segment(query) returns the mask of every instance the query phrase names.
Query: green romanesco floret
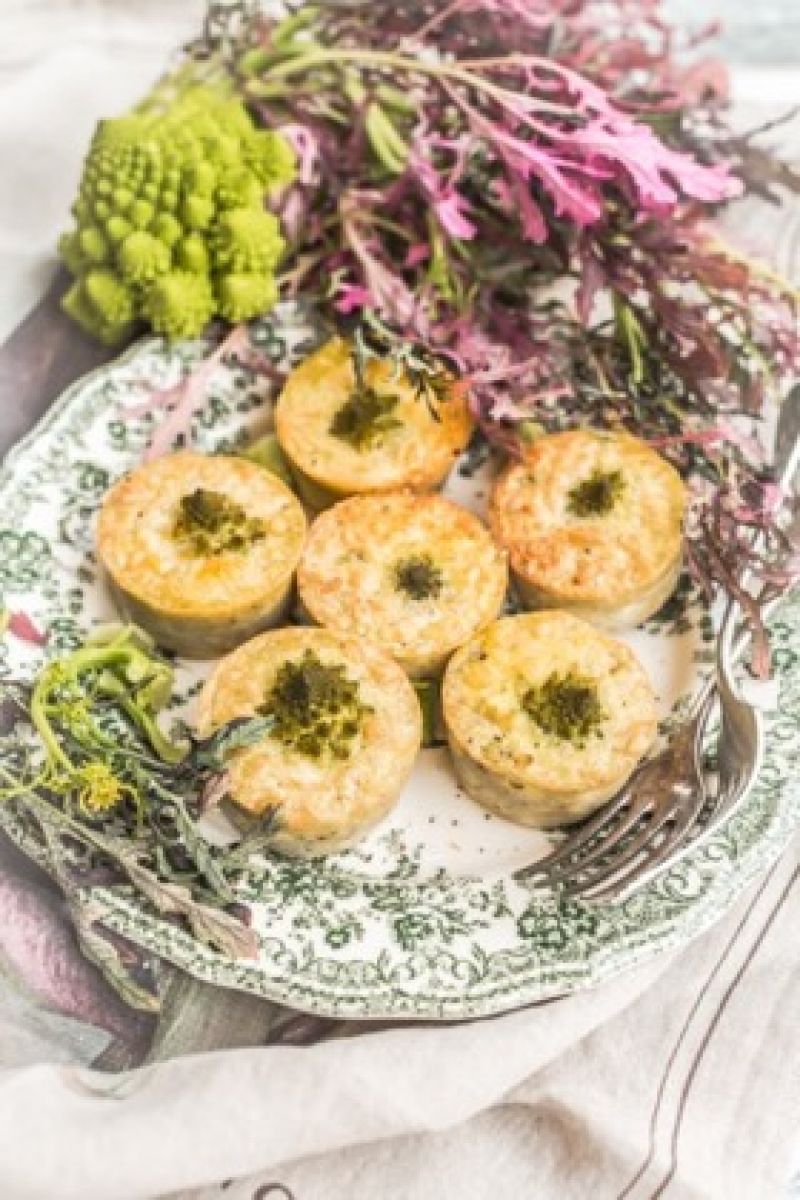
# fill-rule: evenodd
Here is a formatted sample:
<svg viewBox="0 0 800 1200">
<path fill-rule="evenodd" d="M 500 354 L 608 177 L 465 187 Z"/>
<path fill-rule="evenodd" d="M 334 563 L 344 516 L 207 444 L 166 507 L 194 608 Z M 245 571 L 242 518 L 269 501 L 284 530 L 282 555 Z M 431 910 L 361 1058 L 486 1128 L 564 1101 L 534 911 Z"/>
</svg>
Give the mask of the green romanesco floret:
<svg viewBox="0 0 800 1200">
<path fill-rule="evenodd" d="M 151 223 L 150 233 L 171 250 L 182 237 L 184 232 L 182 224 L 176 216 L 169 212 L 162 212 L 157 214 Z"/>
<path fill-rule="evenodd" d="M 202 161 L 190 162 L 186 169 L 183 179 L 183 186 L 187 195 L 205 196 L 211 198 L 217 185 L 217 173 L 209 162 Z"/>
<path fill-rule="evenodd" d="M 272 131 L 255 131 L 247 140 L 244 146 L 244 160 L 268 191 L 285 185 L 294 179 L 296 171 L 296 160 L 293 148 L 282 136 Z"/>
<path fill-rule="evenodd" d="M 88 263 L 99 264 L 107 262 L 109 257 L 109 247 L 108 242 L 101 229 L 93 225 L 86 225 L 78 235 L 78 244 L 80 252 Z"/>
<path fill-rule="evenodd" d="M 129 334 L 135 319 L 135 301 L 132 292 L 122 279 L 112 271 L 104 268 L 94 268 L 74 283 L 62 302 L 65 311 L 85 329 L 106 344 L 114 344 Z"/>
<path fill-rule="evenodd" d="M 156 211 L 154 203 L 146 199 L 136 199 L 128 211 L 128 218 L 135 227 L 144 231 L 154 218 Z"/>
<path fill-rule="evenodd" d="M 210 268 L 210 261 L 206 241 L 199 233 L 190 233 L 179 242 L 174 251 L 174 257 L 178 266 L 187 271 L 198 274 L 207 274 Z"/>
<path fill-rule="evenodd" d="M 216 286 L 217 304 L 220 314 L 227 320 L 233 323 L 248 320 L 273 307 L 277 299 L 277 286 L 274 278 L 271 274 L 233 273 L 218 277 Z"/>
<path fill-rule="evenodd" d="M 206 230 L 212 225 L 215 215 L 215 206 L 214 201 L 210 196 L 201 195 L 188 195 L 184 198 L 181 210 L 181 218 L 187 230 Z"/>
<path fill-rule="evenodd" d="M 144 294 L 142 308 L 143 313 L 155 330 L 172 340 L 197 336 L 215 313 L 215 302 L 210 281 L 207 276 L 186 271 L 172 270 L 159 278 Z"/>
<path fill-rule="evenodd" d="M 123 216 L 115 215 L 106 220 L 105 231 L 109 240 L 116 245 L 124 240 L 132 231 L 132 226 Z"/>
<path fill-rule="evenodd" d="M 224 79 L 197 79 L 198 68 L 190 66 L 162 82 L 132 113 L 99 123 L 86 158 L 79 194 L 72 208 L 76 226 L 59 240 L 59 253 L 76 281 L 64 299 L 64 309 L 99 339 L 110 343 L 126 337 L 141 320 L 171 338 L 195 336 L 215 314 L 237 322 L 265 311 L 277 300 L 274 272 L 284 247 L 278 220 L 264 209 L 266 195 L 295 177 L 295 155 L 289 143 L 276 132 L 260 130 Z"/>
<path fill-rule="evenodd" d="M 59 239 L 57 247 L 59 256 L 73 276 L 79 276 L 87 267 L 86 261 L 80 249 L 77 232 L 63 233 Z"/>
<path fill-rule="evenodd" d="M 124 278 L 131 283 L 142 285 L 149 283 L 170 269 L 171 257 L 169 247 L 152 234 L 145 231 L 138 230 L 133 232 L 122 242 L 117 255 L 120 270 Z"/>
<path fill-rule="evenodd" d="M 264 188 L 258 178 L 251 172 L 243 168 L 226 173 L 217 186 L 216 195 L 217 205 L 221 208 L 235 209 L 240 208 L 259 208 L 263 200 Z"/>
<path fill-rule="evenodd" d="M 259 273 L 272 271 L 278 262 L 284 247 L 277 218 L 273 214 L 254 208 L 235 208 L 221 213 L 216 223 L 212 242 L 214 263 L 217 269 Z"/>
</svg>

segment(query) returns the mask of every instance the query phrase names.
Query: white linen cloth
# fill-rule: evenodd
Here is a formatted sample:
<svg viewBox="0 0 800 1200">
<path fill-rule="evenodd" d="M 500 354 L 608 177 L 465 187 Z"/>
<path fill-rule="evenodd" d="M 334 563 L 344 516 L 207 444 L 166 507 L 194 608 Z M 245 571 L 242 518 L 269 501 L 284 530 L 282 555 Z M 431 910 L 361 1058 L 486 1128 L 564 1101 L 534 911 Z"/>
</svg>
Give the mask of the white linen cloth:
<svg viewBox="0 0 800 1200">
<path fill-rule="evenodd" d="M 5 1200 L 272 1200 L 278 1181 L 299 1200 L 612 1200 L 775 1200 L 800 1193 L 800 1030 L 796 932 L 800 924 L 799 853 L 795 846 L 715 929 L 679 955 L 655 961 L 594 991 L 495 1019 L 458 1026 L 396 1029 L 300 1048 L 278 1047 L 213 1052 L 110 1077 L 56 1063 L 0 1071 L 0 1199 Z M 168 49 L 195 30 L 202 8 L 200 0 L 3 0 L 0 28 L 0 337 L 9 331 L 41 293 L 52 269 L 51 249 L 73 194 L 83 152 L 96 118 L 126 107 L 161 69 Z M 748 112 L 757 120 L 796 98 L 797 74 L 751 75 L 742 79 Z"/>
</svg>

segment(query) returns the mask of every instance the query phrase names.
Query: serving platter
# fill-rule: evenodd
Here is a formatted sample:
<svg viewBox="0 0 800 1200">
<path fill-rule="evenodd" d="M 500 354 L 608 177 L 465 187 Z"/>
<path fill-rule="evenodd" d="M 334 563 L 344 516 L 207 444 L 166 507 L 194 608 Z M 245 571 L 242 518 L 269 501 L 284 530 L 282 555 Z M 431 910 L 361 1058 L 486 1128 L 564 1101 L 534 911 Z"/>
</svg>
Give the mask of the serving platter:
<svg viewBox="0 0 800 1200">
<path fill-rule="evenodd" d="M 202 944 L 125 889 L 93 889 L 96 918 L 146 949 L 206 981 L 255 993 L 302 1010 L 349 1018 L 461 1019 L 495 1013 L 597 983 L 655 953 L 683 945 L 721 917 L 740 892 L 780 854 L 800 820 L 800 788 L 792 766 L 800 747 L 800 671 L 797 648 L 800 601 L 786 603 L 773 632 L 781 701 L 770 719 L 767 759 L 758 785 L 738 815 L 671 870 L 623 903 L 595 907 L 516 883 L 513 872 L 548 851 L 548 838 L 491 816 L 458 791 L 444 747 L 425 750 L 396 810 L 353 851 L 310 862 L 272 856 L 253 856 L 237 890 L 261 942 L 257 959 L 232 959 Z M 153 432 L 154 417 L 129 414 L 153 388 L 170 388 L 208 349 L 201 341 L 169 347 L 158 338 L 138 342 L 124 357 L 76 383 L 9 457 L 0 478 L 0 584 L 7 608 L 22 608 L 49 636 L 43 649 L 8 637 L 0 645 L 0 672 L 16 679 L 33 677 L 43 659 L 79 645 L 92 626 L 115 617 L 93 550 L 94 518 L 103 494 L 114 480 L 139 462 Z M 684 582 L 671 603 L 642 629 L 625 636 L 647 666 L 660 699 L 663 737 L 668 737 L 710 660 L 712 625 L 698 597 Z M 205 451 L 229 451 L 270 429 L 273 382 L 243 366 L 219 366 L 193 429 L 193 444 Z M 323 333 L 309 310 L 284 304 L 250 327 L 253 345 L 283 373 L 318 344 Z M 496 461 L 479 446 L 458 463 L 445 490 L 458 502 L 482 515 Z M 169 715 L 191 721 L 193 701 L 211 664 L 177 662 L 177 699 Z M 31 855 L 40 853 L 11 809 L 0 810 L 0 825 Z"/>
</svg>

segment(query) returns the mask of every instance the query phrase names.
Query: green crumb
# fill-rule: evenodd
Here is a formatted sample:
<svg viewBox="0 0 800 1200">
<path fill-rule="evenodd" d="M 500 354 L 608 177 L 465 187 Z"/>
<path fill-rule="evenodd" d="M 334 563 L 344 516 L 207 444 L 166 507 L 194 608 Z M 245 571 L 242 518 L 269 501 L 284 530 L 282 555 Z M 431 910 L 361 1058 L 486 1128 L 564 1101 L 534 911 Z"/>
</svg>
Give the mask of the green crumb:
<svg viewBox="0 0 800 1200">
<path fill-rule="evenodd" d="M 570 742 L 580 747 L 588 736 L 597 733 L 601 724 L 607 719 L 607 714 L 601 704 L 594 684 L 591 680 L 573 673 L 560 676 L 553 673 L 541 684 L 528 689 L 522 699 L 522 707 L 542 731 L 561 740 Z"/>
<path fill-rule="evenodd" d="M 572 516 L 585 517 L 604 515 L 611 511 L 620 497 L 625 487 L 624 478 L 619 470 L 604 472 L 596 469 L 590 476 L 570 489 L 567 498 L 567 510 Z"/>
<path fill-rule="evenodd" d="M 196 555 L 210 556 L 229 551 L 241 551 L 265 537 L 267 532 L 263 521 L 257 518 L 249 517 L 243 508 L 229 497 L 217 491 L 199 488 L 181 498 L 177 517 L 173 529 L 173 536 Z"/>
<path fill-rule="evenodd" d="M 399 401 L 397 396 L 379 392 L 365 382 L 363 361 L 354 353 L 354 369 L 357 385 L 349 397 L 333 416 L 329 429 L 330 433 L 353 446 L 358 451 L 369 450 L 380 444 L 385 434 L 401 426 L 402 422 L 393 414 Z"/>
<path fill-rule="evenodd" d="M 444 584 L 444 577 L 441 570 L 434 562 L 430 554 L 419 554 L 410 556 L 396 563 L 394 569 L 394 580 L 396 589 L 404 592 L 413 599 L 418 601 L 437 597 L 442 591 Z"/>
<path fill-rule="evenodd" d="M 258 710 L 261 715 L 272 717 L 275 723 L 271 734 L 287 746 L 311 758 L 318 759 L 329 756 L 336 759 L 346 759 L 361 728 L 365 714 L 371 711 L 361 700 L 358 683 L 347 677 L 344 666 L 324 664 L 313 651 L 307 649 L 302 659 L 283 663 L 267 698 Z"/>
</svg>

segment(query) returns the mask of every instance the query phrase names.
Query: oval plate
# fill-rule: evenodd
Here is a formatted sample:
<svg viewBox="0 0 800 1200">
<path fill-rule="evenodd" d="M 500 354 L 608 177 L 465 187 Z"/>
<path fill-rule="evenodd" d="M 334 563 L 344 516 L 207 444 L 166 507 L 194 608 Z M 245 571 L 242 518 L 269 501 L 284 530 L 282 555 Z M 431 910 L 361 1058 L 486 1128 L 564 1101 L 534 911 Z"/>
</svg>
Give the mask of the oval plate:
<svg viewBox="0 0 800 1200">
<path fill-rule="evenodd" d="M 800 818 L 800 788 L 793 765 L 800 750 L 800 676 L 796 640 L 800 606 L 796 597 L 775 627 L 776 662 L 783 693 L 771 722 L 767 757 L 760 781 L 743 810 L 709 841 L 628 901 L 600 909 L 516 884 L 512 872 L 547 851 L 545 836 L 491 817 L 457 790 L 444 749 L 425 750 L 395 812 L 354 851 L 309 863 L 269 856 L 252 860 L 240 887 L 262 945 L 257 961 L 230 960 L 160 918 L 138 898 L 117 890 L 97 890 L 100 919 L 118 932 L 207 982 L 250 991 L 301 1010 L 348 1018 L 463 1019 L 496 1013 L 599 982 L 656 952 L 681 946 L 720 918 L 743 888 L 781 854 Z M 202 342 L 169 347 L 151 338 L 72 387 L 9 457 L 0 478 L 0 586 L 8 608 L 20 607 L 49 631 L 48 656 L 76 646 L 92 625 L 115 617 L 92 555 L 95 510 L 109 484 L 139 461 L 153 431 L 153 418 L 124 415 L 151 387 L 169 387 L 203 354 Z M 647 665 L 662 704 L 663 732 L 677 719 L 710 655 L 710 622 L 686 586 L 657 618 L 627 638 Z M 267 430 L 271 424 L 270 383 L 242 368 L 223 366 L 216 372 L 194 430 L 195 445 L 206 451 L 227 450 Z M 302 310 L 286 304 L 251 329 L 253 343 L 284 371 L 319 342 L 319 330 Z M 481 513 L 494 463 L 473 454 L 456 467 L 447 490 L 455 499 Z M 41 663 L 42 651 L 7 637 L 0 646 L 1 672 L 30 678 Z M 187 713 L 209 665 L 178 663 L 176 715 Z M 6 811 L 0 819 L 8 833 L 31 854 L 24 828 Z"/>
</svg>

